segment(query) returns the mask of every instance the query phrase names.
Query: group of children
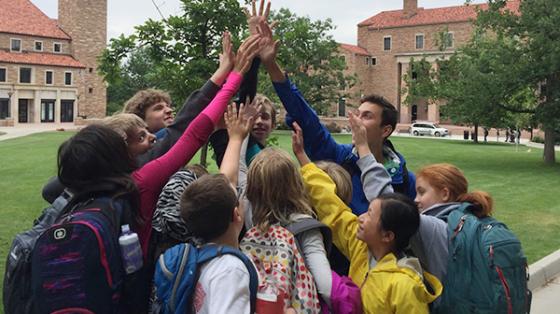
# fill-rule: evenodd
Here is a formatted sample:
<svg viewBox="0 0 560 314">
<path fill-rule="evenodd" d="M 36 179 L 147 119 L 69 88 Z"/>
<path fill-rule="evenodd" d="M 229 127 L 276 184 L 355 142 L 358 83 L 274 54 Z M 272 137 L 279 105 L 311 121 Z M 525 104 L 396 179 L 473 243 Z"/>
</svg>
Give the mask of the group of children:
<svg viewBox="0 0 560 314">
<path fill-rule="evenodd" d="M 356 113 L 349 113 L 353 144 L 337 144 L 318 117 L 276 62 L 278 41 L 274 41 L 267 20 L 270 4 L 257 10 L 253 0 L 253 12 L 247 14 L 253 32 L 234 54 L 229 34 L 224 34 L 220 68 L 200 90 L 192 94 L 174 118 L 168 95 L 156 90 L 141 91 L 126 104 L 124 112 L 82 129 L 61 146 L 58 153 L 58 176 L 45 187 L 44 196 L 57 196 L 64 187 L 78 199 L 103 196 L 126 201 L 132 230 L 138 234 L 144 265 L 138 272 L 135 307 L 120 306 L 114 312 L 151 311 L 171 311 L 177 306 L 164 297 L 153 271 L 163 276 L 172 272 L 155 265 L 160 255 L 172 248 L 187 242 L 198 248 L 212 245 L 240 250 L 248 256 L 252 266 L 233 254 L 221 254 L 200 265 L 188 297 L 188 310 L 197 313 L 329 313 L 425 313 L 436 310 L 448 275 L 449 245 L 448 215 L 468 202 L 474 217 L 489 217 L 493 208 L 492 199 L 486 192 L 469 192 L 467 180 L 458 168 L 449 164 L 428 165 L 413 173 L 407 169 L 405 159 L 387 139 L 395 129 L 398 112 L 386 99 L 373 95 L 364 98 Z M 256 76 L 261 62 L 270 76 L 274 87 L 287 113 L 286 121 L 293 128 L 292 145 L 299 167 L 286 151 L 265 144 L 276 123 L 276 110 L 268 98 L 255 94 Z M 200 166 L 185 166 L 209 139 L 214 149 L 219 168 L 219 174 L 210 174 Z M 254 272 L 258 278 L 256 301 L 250 284 Z M 238 106 L 228 103 L 239 90 Z M 110 189 L 91 189 L 110 183 Z"/>
</svg>

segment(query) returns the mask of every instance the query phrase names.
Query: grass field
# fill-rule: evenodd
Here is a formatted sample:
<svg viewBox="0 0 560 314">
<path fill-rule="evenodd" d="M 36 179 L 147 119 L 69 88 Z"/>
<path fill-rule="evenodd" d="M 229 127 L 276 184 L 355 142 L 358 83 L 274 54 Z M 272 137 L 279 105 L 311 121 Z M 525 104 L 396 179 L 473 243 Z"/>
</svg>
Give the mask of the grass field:
<svg viewBox="0 0 560 314">
<path fill-rule="evenodd" d="M 560 248 L 560 168 L 560 164 L 553 166 L 545 166 L 542 161 L 542 150 L 520 146 L 517 151 L 515 146 L 504 144 L 474 144 L 469 142 L 440 140 L 424 138 L 393 137 L 392 142 L 407 159 L 409 169 L 414 171 L 427 164 L 442 162 L 450 162 L 461 168 L 469 180 L 471 189 L 487 190 L 495 199 L 495 216 L 506 223 L 520 238 L 531 263 Z M 0 259 L 0 272 L 4 274 L 4 262 L 13 237 L 17 233 L 30 227 L 33 221 L 47 204 L 41 199 L 41 189 L 46 180 L 56 172 L 56 154 L 58 145 L 72 134 L 68 132 L 48 132 L 0 142 Z M 289 132 L 277 132 L 279 146 L 289 151 L 291 147 Z M 350 135 L 337 135 L 337 140 L 342 143 L 350 141 Z M 210 164 L 210 171 L 216 171 L 216 165 Z M 193 160 L 198 161 L 198 155 Z"/>
</svg>

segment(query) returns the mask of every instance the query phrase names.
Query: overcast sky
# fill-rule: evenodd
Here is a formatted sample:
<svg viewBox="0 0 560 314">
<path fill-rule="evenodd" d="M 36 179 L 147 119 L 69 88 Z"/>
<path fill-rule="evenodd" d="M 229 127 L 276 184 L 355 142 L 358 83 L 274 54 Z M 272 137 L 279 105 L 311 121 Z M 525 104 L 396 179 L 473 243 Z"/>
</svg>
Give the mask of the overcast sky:
<svg viewBox="0 0 560 314">
<path fill-rule="evenodd" d="M 403 0 L 272 0 L 272 10 L 282 7 L 286 7 L 299 15 L 309 15 L 313 20 L 331 18 L 336 28 L 332 33 L 335 40 L 339 42 L 356 44 L 357 29 L 356 24 L 382 11 L 402 9 Z M 160 16 L 151 0 L 108 0 L 108 38 L 116 37 L 122 33 L 129 35 L 134 31 L 134 26 L 141 24 L 149 18 L 160 20 Z M 154 0 L 165 16 L 177 14 L 181 11 L 181 0 Z M 464 4 L 465 0 L 418 0 L 418 7 L 431 8 L 460 5 Z M 57 0 L 30 0 L 51 18 L 57 18 Z M 475 0 L 474 3 L 481 3 L 486 1 L 480 0 Z"/>
</svg>

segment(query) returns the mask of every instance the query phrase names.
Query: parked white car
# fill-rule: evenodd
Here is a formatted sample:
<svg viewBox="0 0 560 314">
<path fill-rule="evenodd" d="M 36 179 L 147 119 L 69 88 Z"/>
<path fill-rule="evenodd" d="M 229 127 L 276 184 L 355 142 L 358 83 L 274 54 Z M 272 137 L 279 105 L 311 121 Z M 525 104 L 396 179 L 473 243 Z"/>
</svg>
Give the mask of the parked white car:
<svg viewBox="0 0 560 314">
<path fill-rule="evenodd" d="M 443 136 L 447 136 L 449 135 L 449 131 L 447 129 L 439 127 L 437 124 L 430 122 L 417 122 L 412 124 L 410 130 L 410 134 L 415 136 L 424 135 L 434 136 L 438 137 Z"/>
</svg>

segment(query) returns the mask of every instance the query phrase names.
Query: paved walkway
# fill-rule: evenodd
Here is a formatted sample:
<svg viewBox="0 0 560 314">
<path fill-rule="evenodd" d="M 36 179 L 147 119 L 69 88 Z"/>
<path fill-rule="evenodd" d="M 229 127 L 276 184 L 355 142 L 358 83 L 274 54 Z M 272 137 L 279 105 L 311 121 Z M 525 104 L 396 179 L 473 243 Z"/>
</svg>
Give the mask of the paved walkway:
<svg viewBox="0 0 560 314">
<path fill-rule="evenodd" d="M 443 137 L 421 136 L 414 136 L 407 133 L 395 133 L 390 136 L 409 137 L 413 137 L 421 139 L 427 138 L 428 139 L 456 140 L 457 141 L 465 141 L 462 135 L 454 135 Z M 527 139 L 521 138 L 520 143 L 521 145 L 525 145 L 529 147 L 544 149 L 544 144 L 537 143 L 531 142 Z M 502 137 L 497 141 L 495 136 L 488 137 L 488 142 L 493 143 L 497 142 L 504 143 L 504 137 Z M 479 136 L 479 141 L 481 144 L 484 140 L 484 136 Z M 555 146 L 555 150 L 560 152 L 560 145 Z M 517 144 L 509 143 L 513 146 Z"/>
<path fill-rule="evenodd" d="M 560 313 L 560 276 L 554 279 L 553 281 L 542 287 L 533 291 L 533 295 L 531 311 L 532 314 L 539 314 Z"/>
<path fill-rule="evenodd" d="M 15 127 L 0 127 L 0 134 L 4 133 L 6 134 L 0 135 L 0 141 L 11 139 L 37 133 L 49 131 L 54 131 L 58 129 L 64 129 L 66 130 L 77 129 L 78 127 L 71 123 L 62 123 L 58 124 L 39 124 L 19 125 Z"/>
</svg>

